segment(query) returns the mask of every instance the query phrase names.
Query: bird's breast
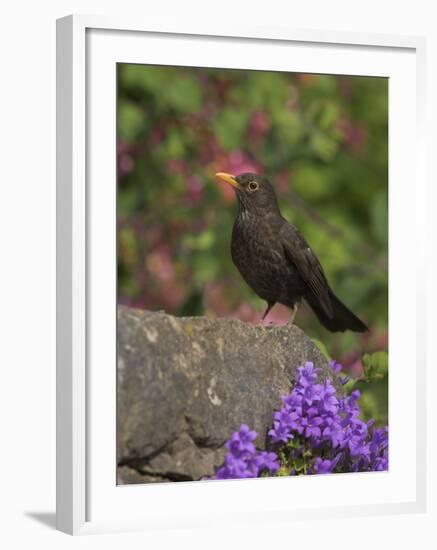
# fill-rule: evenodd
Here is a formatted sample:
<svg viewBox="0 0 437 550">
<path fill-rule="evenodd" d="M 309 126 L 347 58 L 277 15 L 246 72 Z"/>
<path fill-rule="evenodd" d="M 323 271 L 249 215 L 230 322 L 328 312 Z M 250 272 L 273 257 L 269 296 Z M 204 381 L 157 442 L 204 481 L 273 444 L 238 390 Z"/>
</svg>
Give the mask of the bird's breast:
<svg viewBox="0 0 437 550">
<path fill-rule="evenodd" d="M 234 263 L 249 286 L 262 298 L 269 301 L 283 301 L 283 297 L 290 294 L 290 286 L 297 276 L 294 267 L 287 261 L 275 225 L 248 214 L 244 215 L 240 214 L 235 221 L 232 234 L 231 253 Z"/>
</svg>

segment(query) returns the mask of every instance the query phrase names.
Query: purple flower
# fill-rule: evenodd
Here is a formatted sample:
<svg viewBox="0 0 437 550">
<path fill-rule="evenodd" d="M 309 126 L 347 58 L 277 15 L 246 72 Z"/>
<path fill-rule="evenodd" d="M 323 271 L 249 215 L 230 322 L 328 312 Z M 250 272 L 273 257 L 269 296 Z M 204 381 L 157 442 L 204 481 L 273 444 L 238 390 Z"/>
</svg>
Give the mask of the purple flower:
<svg viewBox="0 0 437 550">
<path fill-rule="evenodd" d="M 343 385 L 344 385 L 350 380 L 350 376 L 341 377 L 339 376 L 340 372 L 343 368 L 343 366 L 339 363 L 334 360 L 332 360 L 328 362 L 330 366 L 334 372 L 334 373 L 338 378 L 342 384 Z"/>
<path fill-rule="evenodd" d="M 388 431 L 387 427 L 379 429 L 375 428 L 372 434 L 372 438 L 370 442 L 370 450 L 372 454 L 376 456 L 380 451 L 384 451 L 388 446 Z"/>
<path fill-rule="evenodd" d="M 331 473 L 334 469 L 339 461 L 341 454 L 339 453 L 331 460 L 318 457 L 315 459 L 313 469 L 315 474 L 324 474 Z"/>
<path fill-rule="evenodd" d="M 372 470 L 377 471 L 387 471 L 388 469 L 388 457 L 386 453 L 384 453 L 384 455 L 380 457 L 375 458 Z"/>
<path fill-rule="evenodd" d="M 255 452 L 255 447 L 252 442 L 256 439 L 257 433 L 249 428 L 247 425 L 243 424 L 240 428 L 239 432 L 234 432 L 231 438 L 226 444 L 226 446 L 231 453 L 235 456 L 240 456 L 247 452 L 247 453 L 251 453 Z"/>
<path fill-rule="evenodd" d="M 290 394 L 286 396 L 282 396 L 281 399 L 286 407 L 293 408 L 297 409 L 297 408 L 301 407 L 302 401 L 302 397 L 296 392 L 291 392 Z"/>
<path fill-rule="evenodd" d="M 344 432 L 342 427 L 336 418 L 327 418 L 324 427 L 322 436 L 324 441 L 329 441 L 334 449 L 342 445 L 344 438 Z"/>
<path fill-rule="evenodd" d="M 329 363 L 329 365 L 336 375 L 338 375 L 342 369 L 343 368 L 341 364 L 334 360 L 330 360 Z"/>
<path fill-rule="evenodd" d="M 269 430 L 268 434 L 274 443 L 279 442 L 283 442 L 285 443 L 294 437 L 291 433 L 290 427 L 285 424 L 278 421 L 274 421 L 273 428 Z"/>
<path fill-rule="evenodd" d="M 330 381 L 326 380 L 324 383 L 322 391 L 320 393 L 320 402 L 321 400 L 320 408 L 328 413 L 337 414 L 339 402 L 336 396 L 336 390 L 332 385 Z"/>
<path fill-rule="evenodd" d="M 302 395 L 304 402 L 308 405 L 312 405 L 314 401 L 319 401 L 322 395 L 323 387 L 319 384 L 309 384 L 305 386 L 302 385 Z"/>
<path fill-rule="evenodd" d="M 272 473 L 276 472 L 279 468 L 278 456 L 273 452 L 257 451 L 253 442 L 257 438 L 257 433 L 246 425 L 242 424 L 239 431 L 233 433 L 231 437 L 225 445 L 228 450 L 223 466 L 218 469 L 215 476 L 216 479 L 237 479 L 258 477 L 262 471 L 266 470 Z"/>
<path fill-rule="evenodd" d="M 374 427 L 372 434 L 372 438 L 369 444 L 370 458 L 370 466 L 372 470 L 379 471 L 388 470 L 388 427 L 378 429 Z"/>
<path fill-rule="evenodd" d="M 320 369 L 315 369 L 312 362 L 306 362 L 305 365 L 298 368 L 300 386 L 303 388 L 309 385 L 314 384 L 317 378 L 317 375 Z"/>
<path fill-rule="evenodd" d="M 267 470 L 271 472 L 275 472 L 280 468 L 279 464 L 278 457 L 275 452 L 260 451 L 255 455 L 254 460 L 256 467 L 259 471 Z"/>
<path fill-rule="evenodd" d="M 311 473 L 324 474 L 336 471 L 348 472 L 369 471 L 380 471 L 388 469 L 388 428 L 375 428 L 373 421 L 365 422 L 360 418 L 359 398 L 361 393 L 356 389 L 347 396 L 338 396 L 332 381 L 327 379 L 322 383 L 317 382 L 320 369 L 314 367 L 310 361 L 297 369 L 297 379 L 289 395 L 281 396 L 282 408 L 273 414 L 273 426 L 268 432 L 270 444 L 280 448 L 290 474 Z M 234 433 L 226 444 L 228 452 L 223 465 L 216 473 L 216 479 L 258 477 L 262 472 L 275 473 L 280 467 L 277 453 L 257 450 L 254 443 L 257 434 L 246 425 L 241 425 L 239 431 Z M 339 374 L 343 367 L 339 363 L 331 362 L 331 368 L 342 383 Z"/>
</svg>

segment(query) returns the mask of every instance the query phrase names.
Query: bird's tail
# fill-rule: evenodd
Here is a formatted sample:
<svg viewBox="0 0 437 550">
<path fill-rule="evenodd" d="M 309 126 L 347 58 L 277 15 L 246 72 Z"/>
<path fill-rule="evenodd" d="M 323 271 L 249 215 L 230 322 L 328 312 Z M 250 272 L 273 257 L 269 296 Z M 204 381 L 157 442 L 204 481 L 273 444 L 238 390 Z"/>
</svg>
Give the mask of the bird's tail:
<svg viewBox="0 0 437 550">
<path fill-rule="evenodd" d="M 325 310 L 315 298 L 310 295 L 306 297 L 306 300 L 318 318 L 321 324 L 327 329 L 332 332 L 342 332 L 348 330 L 355 332 L 364 332 L 368 330 L 368 327 L 353 313 L 339 300 L 331 290 L 329 290 L 329 294 L 332 306 L 333 315 L 329 316 Z"/>
</svg>

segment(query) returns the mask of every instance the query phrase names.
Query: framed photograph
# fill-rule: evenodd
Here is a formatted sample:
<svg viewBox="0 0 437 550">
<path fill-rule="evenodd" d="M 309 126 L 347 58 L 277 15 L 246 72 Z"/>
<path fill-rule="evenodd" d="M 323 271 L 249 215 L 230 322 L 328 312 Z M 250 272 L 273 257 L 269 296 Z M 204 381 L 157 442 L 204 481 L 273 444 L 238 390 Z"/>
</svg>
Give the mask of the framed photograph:
<svg viewBox="0 0 437 550">
<path fill-rule="evenodd" d="M 133 21 L 71 15 L 57 22 L 57 335 L 57 526 L 69 534 L 166 527 L 208 526 L 214 523 L 425 511 L 426 488 L 425 439 L 425 262 L 421 231 L 425 198 L 423 147 L 425 39 L 417 37 L 349 34 L 283 29 L 157 27 Z"/>
</svg>

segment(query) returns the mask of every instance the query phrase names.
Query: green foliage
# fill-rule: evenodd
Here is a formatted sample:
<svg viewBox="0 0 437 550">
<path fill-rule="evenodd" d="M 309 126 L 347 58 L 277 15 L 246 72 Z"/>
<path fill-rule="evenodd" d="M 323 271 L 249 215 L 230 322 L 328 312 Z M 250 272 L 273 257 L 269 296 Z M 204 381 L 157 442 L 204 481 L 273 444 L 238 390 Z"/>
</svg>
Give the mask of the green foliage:
<svg viewBox="0 0 437 550">
<path fill-rule="evenodd" d="M 275 185 L 283 214 L 301 230 L 319 257 L 332 287 L 341 299 L 371 326 L 370 335 L 330 334 L 323 329 L 309 310 L 302 306 L 295 321 L 305 331 L 324 345 L 322 352 L 352 367 L 363 354 L 387 348 L 387 123 L 388 79 L 217 69 L 149 66 L 118 64 L 118 89 L 118 289 L 120 302 L 151 309 L 163 309 L 178 315 L 229 315 L 255 322 L 259 321 L 264 305 L 246 285 L 232 263 L 229 250 L 231 230 L 236 208 L 232 190 L 215 181 L 214 173 L 252 171 L 266 173 Z M 274 308 L 269 319 L 275 322 L 286 320 L 279 308 Z M 344 356 L 344 349 L 353 349 L 352 355 Z"/>
<path fill-rule="evenodd" d="M 381 427 L 388 424 L 388 377 L 385 377 L 382 381 L 365 384 L 363 383 L 357 384 L 361 391 L 361 410 L 363 419 L 367 421 L 372 418 L 377 426 Z"/>
<path fill-rule="evenodd" d="M 352 378 L 345 386 L 345 390 L 348 394 L 354 389 L 359 389 L 361 394 L 360 404 L 361 408 L 362 418 L 366 421 L 372 418 L 377 426 L 383 426 L 388 424 L 388 355 L 384 350 L 370 354 L 366 354 L 362 357 L 363 373 L 362 377 L 359 379 Z"/>
<path fill-rule="evenodd" d="M 326 345 L 321 341 L 315 338 L 312 339 L 312 340 L 314 344 L 315 344 L 322 354 L 327 360 L 331 360 L 331 358 L 329 355 Z"/>
<path fill-rule="evenodd" d="M 388 353 L 381 351 L 370 354 L 365 354 L 362 359 L 363 366 L 364 372 L 364 379 L 368 382 L 372 382 L 382 380 L 387 376 L 388 372 Z"/>
<path fill-rule="evenodd" d="M 219 142 L 224 149 L 224 150 L 231 151 L 236 148 L 238 148 L 244 140 L 248 121 L 248 113 L 243 110 L 232 108 L 224 108 L 219 117 L 214 120 L 212 125 Z"/>
</svg>

